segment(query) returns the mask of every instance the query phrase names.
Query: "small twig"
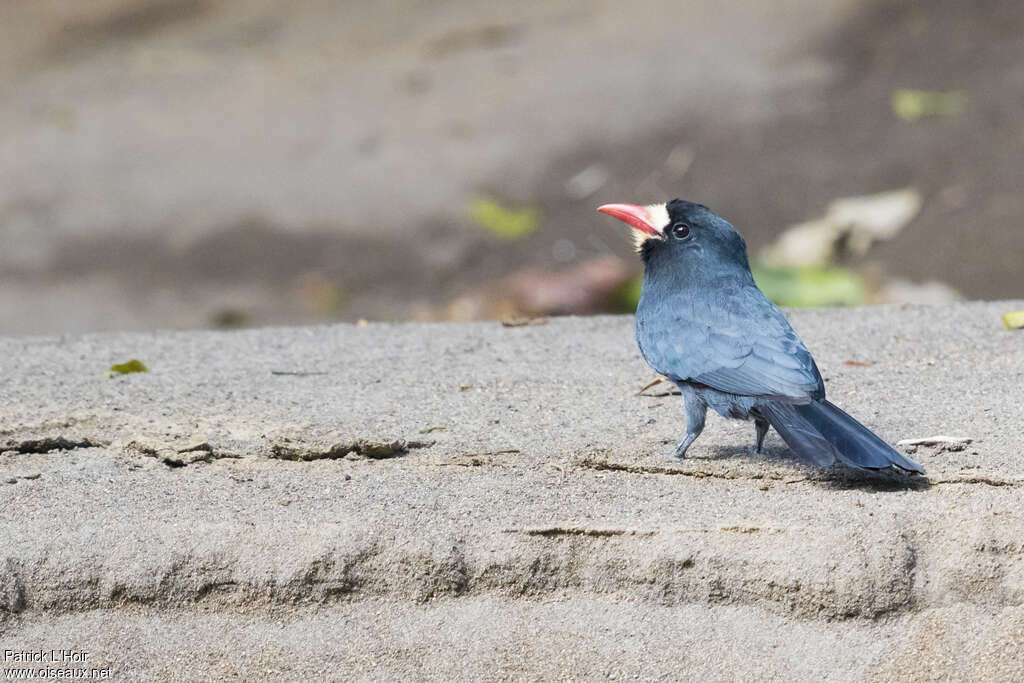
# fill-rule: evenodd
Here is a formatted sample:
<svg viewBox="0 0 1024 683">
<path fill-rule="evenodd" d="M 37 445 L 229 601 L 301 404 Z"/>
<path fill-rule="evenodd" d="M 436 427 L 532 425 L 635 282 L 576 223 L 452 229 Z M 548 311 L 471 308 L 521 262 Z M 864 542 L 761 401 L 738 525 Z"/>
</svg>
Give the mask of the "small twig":
<svg viewBox="0 0 1024 683">
<path fill-rule="evenodd" d="M 653 380 L 648 383 L 638 391 L 636 395 L 642 395 L 648 389 L 659 384 L 670 380 L 663 376 L 658 376 Z"/>
<path fill-rule="evenodd" d="M 973 439 L 966 437 L 961 437 L 941 435 L 914 439 L 905 439 L 897 442 L 897 446 L 932 446 L 961 445 L 965 446 L 972 443 Z"/>
<path fill-rule="evenodd" d="M 567 477 L 565 469 L 560 465 L 556 463 L 552 462 L 548 462 L 544 464 L 553 468 L 559 471 L 560 475 L 560 483 L 564 483 Z"/>
<path fill-rule="evenodd" d="M 519 317 L 502 320 L 501 323 L 503 327 L 512 327 L 535 326 L 547 324 L 549 318 L 545 317 Z"/>
<path fill-rule="evenodd" d="M 434 426 L 426 428 L 419 430 L 418 434 L 428 434 L 432 433 L 436 431 L 446 431 L 448 427 L 442 426 Z"/>
<path fill-rule="evenodd" d="M 518 449 L 509 449 L 505 450 L 502 450 L 486 452 L 466 453 L 458 454 L 458 457 L 473 457 L 490 456 L 506 454 L 516 454 L 522 452 Z"/>
</svg>

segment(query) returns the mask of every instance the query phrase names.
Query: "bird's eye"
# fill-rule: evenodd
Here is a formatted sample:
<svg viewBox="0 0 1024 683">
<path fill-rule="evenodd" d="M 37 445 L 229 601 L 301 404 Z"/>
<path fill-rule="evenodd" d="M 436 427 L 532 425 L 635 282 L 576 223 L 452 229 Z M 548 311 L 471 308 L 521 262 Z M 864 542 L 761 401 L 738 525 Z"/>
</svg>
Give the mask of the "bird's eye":
<svg viewBox="0 0 1024 683">
<path fill-rule="evenodd" d="M 683 223 L 675 223 L 671 229 L 673 236 L 679 239 L 684 239 L 690 235 L 690 228 L 687 224 Z"/>
</svg>

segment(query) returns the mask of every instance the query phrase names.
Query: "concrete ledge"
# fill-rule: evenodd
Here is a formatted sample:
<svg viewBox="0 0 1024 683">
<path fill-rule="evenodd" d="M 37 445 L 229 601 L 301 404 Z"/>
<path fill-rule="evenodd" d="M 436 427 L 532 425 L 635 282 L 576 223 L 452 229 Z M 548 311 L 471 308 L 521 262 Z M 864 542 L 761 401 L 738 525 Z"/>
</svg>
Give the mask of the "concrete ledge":
<svg viewBox="0 0 1024 683">
<path fill-rule="evenodd" d="M 478 678 L 680 674 L 849 678 L 979 675 L 979 660 L 1000 678 L 1024 670 L 1024 654 L 1009 645 L 1024 636 L 1024 468 L 1024 334 L 1005 331 L 998 317 L 1024 301 L 935 308 L 877 308 L 796 312 L 792 320 L 817 358 L 831 399 L 892 442 L 947 433 L 972 439 L 965 448 L 915 447 L 930 478 L 861 478 L 803 467 L 772 434 L 765 455 L 749 453 L 753 428 L 714 419 L 682 464 L 666 459 L 684 424 L 679 399 L 658 388 L 636 395 L 652 375 L 636 354 L 629 317 L 557 319 L 539 327 L 505 328 L 498 324 L 333 326 L 220 333 L 165 333 L 0 340 L 0 650 L 82 649 L 123 675 L 153 677 L 370 675 Z M 144 360 L 152 372 L 107 378 L 103 370 L 130 357 Z"/>
</svg>

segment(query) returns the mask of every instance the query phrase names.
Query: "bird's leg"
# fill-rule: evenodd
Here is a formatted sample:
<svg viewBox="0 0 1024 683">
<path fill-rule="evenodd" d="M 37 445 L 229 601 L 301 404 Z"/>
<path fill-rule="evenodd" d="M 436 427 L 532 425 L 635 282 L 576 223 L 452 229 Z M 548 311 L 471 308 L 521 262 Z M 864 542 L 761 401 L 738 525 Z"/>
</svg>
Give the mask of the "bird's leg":
<svg viewBox="0 0 1024 683">
<path fill-rule="evenodd" d="M 685 437 L 677 446 L 674 453 L 674 457 L 682 459 L 690 445 L 698 438 L 704 428 L 707 409 L 706 403 L 698 397 L 693 389 L 686 385 L 680 385 L 687 422 L 687 432 Z"/>
<path fill-rule="evenodd" d="M 764 439 L 770 427 L 770 425 L 768 421 L 761 418 L 755 418 L 756 438 L 755 452 L 759 454 L 761 453 Z"/>
</svg>

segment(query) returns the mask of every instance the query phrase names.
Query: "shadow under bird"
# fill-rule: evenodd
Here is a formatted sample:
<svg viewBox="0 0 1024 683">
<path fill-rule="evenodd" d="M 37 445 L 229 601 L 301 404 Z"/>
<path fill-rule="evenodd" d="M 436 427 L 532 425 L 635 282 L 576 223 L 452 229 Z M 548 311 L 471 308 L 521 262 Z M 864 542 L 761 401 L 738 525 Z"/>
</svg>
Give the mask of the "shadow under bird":
<svg viewBox="0 0 1024 683">
<path fill-rule="evenodd" d="M 814 360 L 779 308 L 769 301 L 755 284 L 748 262 L 745 242 L 733 226 L 704 206 L 677 199 L 662 205 L 606 204 L 597 210 L 630 224 L 646 271 L 636 313 L 635 334 L 642 356 L 651 367 L 677 385 L 683 396 L 688 432 L 674 452 L 681 459 L 703 429 L 708 406 L 725 418 L 753 420 L 756 430 L 756 449 L 759 454 L 770 425 L 774 427 L 793 452 L 820 467 L 839 462 L 857 469 L 882 470 L 892 466 L 923 475 L 925 470 L 826 399 L 823 381 Z"/>
</svg>

